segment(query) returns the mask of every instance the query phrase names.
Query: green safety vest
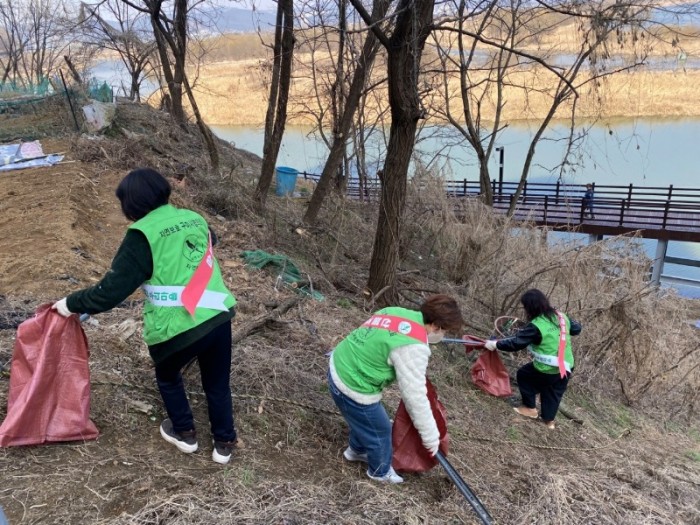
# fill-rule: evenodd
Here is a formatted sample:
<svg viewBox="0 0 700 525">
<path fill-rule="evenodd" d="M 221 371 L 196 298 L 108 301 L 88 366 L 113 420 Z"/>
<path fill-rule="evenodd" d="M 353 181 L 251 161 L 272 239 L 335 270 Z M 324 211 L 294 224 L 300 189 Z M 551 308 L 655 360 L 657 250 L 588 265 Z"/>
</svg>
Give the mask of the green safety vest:
<svg viewBox="0 0 700 525">
<path fill-rule="evenodd" d="M 343 384 L 353 391 L 364 394 L 377 394 L 397 379 L 394 367 L 388 363 L 389 354 L 396 348 L 412 344 L 428 344 L 422 312 L 398 307 L 389 307 L 378 311 L 362 326 L 353 331 L 337 345 L 332 354 L 334 368 Z"/>
<path fill-rule="evenodd" d="M 153 272 L 151 277 L 142 287 L 146 296 L 144 311 L 144 340 L 149 346 L 164 342 L 201 324 L 216 316 L 222 311 L 229 311 L 236 303 L 236 299 L 225 286 L 218 263 L 214 257 L 212 274 L 192 316 L 185 309 L 180 298 L 183 289 L 189 282 L 208 248 L 209 238 L 209 228 L 204 218 L 191 210 L 177 208 L 168 204 L 154 210 L 129 227 L 143 233 L 149 242 L 153 261 Z"/>
<path fill-rule="evenodd" d="M 557 359 L 560 339 L 560 329 L 558 320 L 553 320 L 543 315 L 540 315 L 531 321 L 540 331 L 542 338 L 540 345 L 530 345 L 529 350 L 533 358 L 535 368 L 541 372 L 551 374 L 559 373 L 558 363 Z M 574 360 L 569 332 L 570 330 L 570 322 L 567 316 L 562 313 L 566 321 L 566 342 L 564 358 L 566 370 L 570 373 L 574 366 Z"/>
</svg>

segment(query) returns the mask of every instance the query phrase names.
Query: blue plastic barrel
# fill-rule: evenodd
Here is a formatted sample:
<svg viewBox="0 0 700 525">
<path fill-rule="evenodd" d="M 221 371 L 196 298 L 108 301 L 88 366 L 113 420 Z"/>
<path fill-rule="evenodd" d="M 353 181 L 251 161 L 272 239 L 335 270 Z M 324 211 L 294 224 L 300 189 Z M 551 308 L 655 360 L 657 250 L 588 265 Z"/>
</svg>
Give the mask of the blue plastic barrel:
<svg viewBox="0 0 700 525">
<path fill-rule="evenodd" d="M 298 170 L 290 167 L 276 167 L 276 196 L 283 196 L 292 195 L 294 191 L 298 174 Z"/>
</svg>

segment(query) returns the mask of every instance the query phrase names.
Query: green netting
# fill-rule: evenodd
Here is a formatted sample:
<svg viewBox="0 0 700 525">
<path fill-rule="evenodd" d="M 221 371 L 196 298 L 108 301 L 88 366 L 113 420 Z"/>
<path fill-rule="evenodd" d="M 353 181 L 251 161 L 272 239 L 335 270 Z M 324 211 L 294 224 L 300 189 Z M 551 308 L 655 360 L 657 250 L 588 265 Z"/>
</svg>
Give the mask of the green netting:
<svg viewBox="0 0 700 525">
<path fill-rule="evenodd" d="M 300 293 L 310 296 L 316 300 L 322 301 L 326 298 L 321 294 L 314 290 L 309 280 L 303 278 L 300 271 L 289 257 L 282 255 L 274 255 L 261 250 L 253 250 L 240 253 L 247 265 L 253 267 L 260 269 L 266 268 L 274 274 L 283 282 L 292 287 Z"/>
<path fill-rule="evenodd" d="M 51 86 L 48 78 L 44 77 L 36 84 L 31 82 L 25 83 L 14 81 L 10 81 L 0 84 L 0 96 L 5 97 L 28 96 L 32 95 L 42 97 L 48 94 Z"/>
<path fill-rule="evenodd" d="M 93 79 L 89 82 L 88 89 L 88 95 L 91 99 L 106 103 L 111 103 L 113 100 L 113 90 L 105 81 L 100 84 L 97 80 Z"/>
</svg>

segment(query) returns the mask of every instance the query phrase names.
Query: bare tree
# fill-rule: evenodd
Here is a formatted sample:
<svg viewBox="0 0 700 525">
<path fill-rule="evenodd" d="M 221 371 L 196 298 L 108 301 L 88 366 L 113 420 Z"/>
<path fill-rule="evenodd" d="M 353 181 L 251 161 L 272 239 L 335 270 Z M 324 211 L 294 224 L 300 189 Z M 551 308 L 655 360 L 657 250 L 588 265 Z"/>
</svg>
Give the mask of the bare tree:
<svg viewBox="0 0 700 525">
<path fill-rule="evenodd" d="M 187 73 L 188 46 L 190 17 L 193 11 L 204 0 L 196 0 L 192 3 L 188 0 L 174 0 L 170 3 L 160 0 L 143 0 L 143 5 L 138 5 L 129 0 L 121 0 L 127 5 L 141 12 L 148 14 L 154 35 L 162 72 L 168 88 L 168 108 L 177 124 L 184 125 L 187 119 L 183 103 L 183 90 L 187 97 L 197 125 L 205 143 L 213 170 L 219 170 L 219 153 L 213 134 L 202 118 Z"/>
<path fill-rule="evenodd" d="M 13 4 L 9 3 L 0 3 L 0 47 L 0 68 L 2 71 L 0 78 L 0 84 L 4 84 L 9 79 L 22 81 L 22 76 L 19 68 L 21 58 L 28 41 L 18 4 Z"/>
<path fill-rule="evenodd" d="M 260 177 L 254 194 L 254 198 L 259 208 L 263 209 L 270 188 L 281 143 L 286 123 L 288 102 L 292 71 L 292 63 L 294 44 L 294 25 L 293 0 L 278 0 L 277 19 L 274 40 L 272 74 L 265 124 L 265 135 L 263 151 L 263 158 Z"/>
<path fill-rule="evenodd" d="M 564 170 L 575 143 L 574 129 L 578 116 L 578 100 L 583 87 L 598 90 L 606 77 L 644 65 L 650 42 L 659 40 L 661 32 L 653 34 L 655 11 L 669 9 L 671 3 L 651 0 L 617 2 L 564 0 L 538 1 L 454 0 L 447 3 L 447 12 L 436 25 L 434 40 L 438 58 L 433 78 L 443 97 L 436 97 L 431 110 L 455 128 L 473 149 L 479 166 L 481 192 L 485 202 L 492 203 L 488 163 L 499 134 L 507 124 L 502 112 L 510 101 L 508 93 L 525 100 L 537 97 L 545 100 L 544 109 L 527 115 L 540 121 L 531 139 L 521 172 L 519 185 L 511 201 L 509 213 L 513 212 L 529 175 L 536 149 L 555 116 L 568 115 L 571 125 L 566 154 L 559 168 Z M 578 43 L 563 56 L 556 43 L 547 43 L 547 36 L 557 30 L 565 32 Z M 610 50 L 616 46 L 626 49 L 627 61 L 613 63 Z M 682 6 L 676 13 L 687 13 L 698 7 Z M 673 42 L 666 26 L 663 37 Z M 459 86 L 455 88 L 452 81 L 456 78 Z"/>
<path fill-rule="evenodd" d="M 394 16 L 390 33 L 378 26 L 364 8 L 360 0 L 351 0 L 352 4 L 387 51 L 388 86 L 389 102 L 391 110 L 391 123 L 388 147 L 381 177 L 381 191 L 378 221 L 370 267 L 368 288 L 375 300 L 385 304 L 397 300 L 396 280 L 398 268 L 402 218 L 405 205 L 409 162 L 414 145 L 418 121 L 426 115 L 420 99 L 418 85 L 421 61 L 424 46 L 432 28 L 435 0 L 399 0 Z"/>
<path fill-rule="evenodd" d="M 349 134 L 355 118 L 356 112 L 366 86 L 374 59 L 379 48 L 379 41 L 374 31 L 368 31 L 360 56 L 355 69 L 350 87 L 346 97 L 333 97 L 335 111 L 333 138 L 329 153 L 320 178 L 312 196 L 303 220 L 311 225 L 315 222 L 325 197 L 329 189 L 334 176 L 340 169 L 346 151 Z M 391 0 L 376 0 L 373 5 L 373 9 L 370 17 L 372 25 L 377 24 L 386 16 Z M 334 94 L 344 91 L 341 87 L 343 83 L 342 70 L 339 65 L 334 90 Z M 342 45 L 338 54 L 342 55 Z"/>
<path fill-rule="evenodd" d="M 36 86 L 45 80 L 52 73 L 68 44 L 68 31 L 64 21 L 64 6 L 62 0 L 21 0 L 10 3 L 6 2 L 0 3 L 0 83 L 10 80 L 21 86 Z"/>
<path fill-rule="evenodd" d="M 81 5 L 80 27 L 85 36 L 84 43 L 97 48 L 116 52 L 124 65 L 129 76 L 130 82 L 128 93 L 130 99 L 140 101 L 141 84 L 148 73 L 156 46 L 152 32 L 147 31 L 147 21 L 145 13 L 135 10 L 119 0 L 107 0 L 95 6 L 85 4 Z"/>
</svg>

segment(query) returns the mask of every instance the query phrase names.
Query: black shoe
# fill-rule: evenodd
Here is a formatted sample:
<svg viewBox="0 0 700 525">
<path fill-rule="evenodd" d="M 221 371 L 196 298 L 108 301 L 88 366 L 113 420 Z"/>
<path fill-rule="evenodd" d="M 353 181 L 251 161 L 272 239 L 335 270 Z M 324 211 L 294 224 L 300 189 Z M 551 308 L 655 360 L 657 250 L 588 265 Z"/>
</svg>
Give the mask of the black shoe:
<svg viewBox="0 0 700 525">
<path fill-rule="evenodd" d="M 171 419 L 166 419 L 161 423 L 160 430 L 161 436 L 168 442 L 176 446 L 182 453 L 192 453 L 198 450 L 198 444 L 196 436 L 196 431 L 193 429 L 188 431 L 178 432 L 174 431 Z"/>
<path fill-rule="evenodd" d="M 214 447 L 212 454 L 212 460 L 217 463 L 222 464 L 227 464 L 230 460 L 233 453 L 233 449 L 237 446 L 237 441 L 233 441 L 227 442 L 215 440 L 213 441 Z"/>
</svg>

